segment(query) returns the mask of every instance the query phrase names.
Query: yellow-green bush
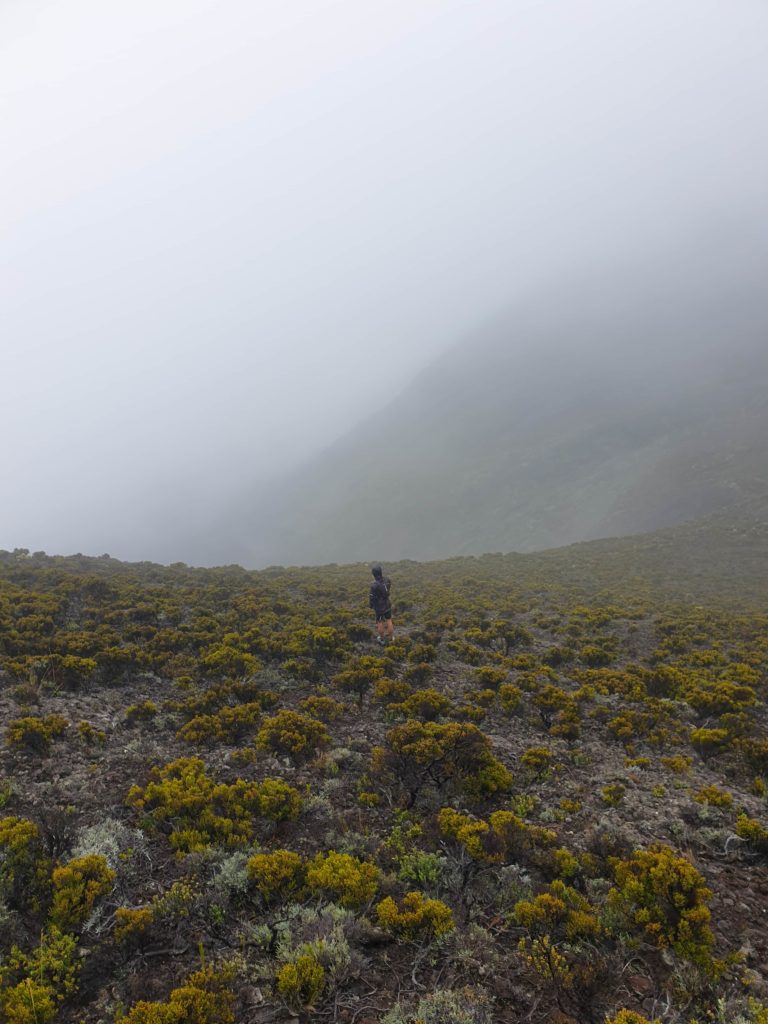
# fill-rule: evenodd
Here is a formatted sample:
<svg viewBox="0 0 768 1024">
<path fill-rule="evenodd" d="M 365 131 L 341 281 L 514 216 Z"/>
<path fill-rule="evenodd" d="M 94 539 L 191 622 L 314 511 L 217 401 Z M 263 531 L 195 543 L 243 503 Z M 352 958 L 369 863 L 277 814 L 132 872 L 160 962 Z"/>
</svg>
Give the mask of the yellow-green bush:
<svg viewBox="0 0 768 1024">
<path fill-rule="evenodd" d="M 29 904 L 35 908 L 49 884 L 49 859 L 43 853 L 40 830 L 37 825 L 27 819 L 11 816 L 0 819 L 0 895 L 8 895 L 13 899 Z"/>
<path fill-rule="evenodd" d="M 56 1018 L 59 1003 L 76 991 L 80 965 L 76 955 L 77 941 L 74 936 L 65 934 L 56 925 L 50 925 L 41 933 L 40 944 L 28 953 L 16 946 L 12 947 L 7 957 L 0 965 L 0 1008 L 7 1024 L 46 1024 Z"/>
<path fill-rule="evenodd" d="M 117 874 L 111 869 L 103 856 L 92 854 L 69 861 L 66 865 L 55 868 L 52 875 L 53 900 L 50 912 L 50 919 L 52 923 L 67 931 L 75 931 L 81 927 L 92 911 L 97 900 L 111 890 Z"/>
<path fill-rule="evenodd" d="M 703 877 L 689 860 L 676 854 L 668 847 L 659 844 L 636 852 L 627 860 L 614 860 L 612 864 L 616 885 L 608 894 L 609 904 L 624 916 L 627 922 L 639 927 L 656 946 L 671 948 L 680 955 L 698 963 L 710 964 L 714 936 L 709 926 L 710 916 L 708 901 L 711 895 Z"/>
<path fill-rule="evenodd" d="M 727 808 L 731 807 L 733 802 L 732 795 L 728 792 L 719 788 L 715 785 L 708 785 L 703 787 L 695 794 L 694 798 L 696 802 L 713 806 Z"/>
<path fill-rule="evenodd" d="M 737 819 L 735 829 L 737 835 L 742 839 L 747 841 L 757 850 L 762 853 L 768 853 L 768 831 L 758 819 L 748 817 L 745 813 L 741 813 Z"/>
<path fill-rule="evenodd" d="M 346 709 L 344 705 L 330 697 L 319 695 L 313 695 L 302 700 L 299 704 L 301 710 L 311 716 L 324 722 L 336 721 L 344 713 Z"/>
<path fill-rule="evenodd" d="M 276 987 L 278 992 L 292 1009 L 311 1009 L 321 996 L 325 986 L 325 971 L 312 954 L 305 954 L 280 968 L 276 975 Z"/>
<path fill-rule="evenodd" d="M 366 694 L 378 680 L 382 679 L 385 673 L 384 666 L 380 660 L 370 656 L 364 656 L 354 660 L 346 669 L 334 676 L 332 681 L 335 686 L 344 693 L 356 696 L 361 707 Z"/>
<path fill-rule="evenodd" d="M 182 985 L 171 992 L 167 1002 L 153 1002 L 139 1001 L 126 1015 L 116 1018 L 123 1024 L 235 1024 L 234 1009 L 235 997 L 231 987 L 235 969 L 225 964 L 221 969 L 207 967 L 190 975 Z"/>
<path fill-rule="evenodd" d="M 523 697 L 523 693 L 521 689 L 514 684 L 504 683 L 498 687 L 498 697 L 501 708 L 505 715 L 510 716 L 519 713 L 522 707 Z"/>
<path fill-rule="evenodd" d="M 127 725 L 131 727 L 141 723 L 145 723 L 153 720 L 157 715 L 159 709 L 153 701 L 147 700 L 140 703 L 130 705 L 125 712 L 125 720 Z"/>
<path fill-rule="evenodd" d="M 288 754 L 298 760 L 310 757 L 319 749 L 330 742 L 330 737 L 324 724 L 316 719 L 288 710 L 282 710 L 272 717 L 265 719 L 256 737 L 257 749 L 282 754 Z"/>
<path fill-rule="evenodd" d="M 703 758 L 707 759 L 722 751 L 731 741 L 731 737 L 727 729 L 717 728 L 702 728 L 691 730 L 690 739 L 692 746 Z"/>
<path fill-rule="evenodd" d="M 452 706 L 449 698 L 435 689 L 414 690 L 401 702 L 388 705 L 388 710 L 394 714 L 411 719 L 419 719 L 423 721 L 434 721 L 448 713 Z"/>
<path fill-rule="evenodd" d="M 54 991 L 48 986 L 30 977 L 26 977 L 20 982 L 0 992 L 0 1009 L 3 1021 L 7 1024 L 49 1024 L 55 1020 L 58 1008 Z"/>
<path fill-rule="evenodd" d="M 387 897 L 377 905 L 376 909 L 379 925 L 397 937 L 409 941 L 420 939 L 435 939 L 451 932 L 455 927 L 452 910 L 443 902 L 436 899 L 427 899 L 421 891 L 411 891 L 403 897 L 400 909 L 391 897 Z"/>
<path fill-rule="evenodd" d="M 474 725 L 469 723 L 452 723 L 445 724 L 411 721 L 389 730 L 386 747 L 374 749 L 372 757 L 373 775 L 404 788 L 408 794 L 408 806 L 412 805 L 424 786 L 433 786 L 439 790 L 449 785 L 473 795 L 488 795 L 509 789 L 513 779 L 508 770 L 492 756 L 490 740 Z"/>
<path fill-rule="evenodd" d="M 268 853 L 256 854 L 247 861 L 248 873 L 258 891 L 265 900 L 281 899 L 299 890 L 304 882 L 305 866 L 301 856 L 294 852 L 282 849 Z"/>
<path fill-rule="evenodd" d="M 278 779 L 267 778 L 257 785 L 257 805 L 260 815 L 270 821 L 277 822 L 296 819 L 300 814 L 303 804 L 302 798 L 296 789 L 283 781 Z"/>
<path fill-rule="evenodd" d="M 49 750 L 52 740 L 62 735 L 69 725 L 68 720 L 57 714 L 51 714 L 40 717 L 28 716 L 9 722 L 6 738 L 7 744 L 12 747 L 23 748 L 41 754 L 46 754 Z"/>
<path fill-rule="evenodd" d="M 123 943 L 130 940 L 143 938 L 151 927 L 154 918 L 152 908 L 148 906 L 136 908 L 121 907 L 116 910 L 114 916 L 115 926 L 113 934 L 116 943 Z"/>
<path fill-rule="evenodd" d="M 346 907 L 359 907 L 371 900 L 378 889 L 380 874 L 378 868 L 373 864 L 350 855 L 333 851 L 317 854 L 307 867 L 306 879 L 308 888 L 312 891 L 328 896 Z"/>
<path fill-rule="evenodd" d="M 254 732 L 261 716 L 261 702 L 250 702 L 232 707 L 227 705 L 214 713 L 195 716 L 178 730 L 176 737 L 190 743 L 211 743 L 218 742 L 225 743 L 234 742 L 250 732 Z"/>
<path fill-rule="evenodd" d="M 78 724 L 77 729 L 80 736 L 84 743 L 91 745 L 97 744 L 104 745 L 107 739 L 107 735 L 105 731 L 97 729 L 93 724 L 85 720 L 81 720 Z"/>
<path fill-rule="evenodd" d="M 150 816 L 157 825 L 171 825 L 170 843 L 182 853 L 205 849 L 212 841 L 231 845 L 244 845 L 249 839 L 253 830 L 254 817 L 259 815 L 274 821 L 295 818 L 301 810 L 301 798 L 296 790 L 279 780 L 267 779 L 260 783 L 238 780 L 231 784 L 215 784 L 206 773 L 203 761 L 198 758 L 180 758 L 160 769 L 153 769 L 146 787 L 133 786 L 126 797 L 127 804 Z"/>
<path fill-rule="evenodd" d="M 596 909 L 576 890 L 558 879 L 552 882 L 548 890 L 529 900 L 519 900 L 514 909 L 514 916 L 518 925 L 525 928 L 532 938 L 547 935 L 571 942 L 582 941 L 593 941 L 600 938 L 602 929 Z"/>
</svg>

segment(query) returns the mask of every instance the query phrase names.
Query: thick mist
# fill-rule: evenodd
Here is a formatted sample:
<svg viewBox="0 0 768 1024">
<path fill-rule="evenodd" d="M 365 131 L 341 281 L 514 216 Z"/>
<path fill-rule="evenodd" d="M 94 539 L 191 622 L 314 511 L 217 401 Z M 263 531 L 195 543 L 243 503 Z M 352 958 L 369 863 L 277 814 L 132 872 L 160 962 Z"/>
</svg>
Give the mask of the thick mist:
<svg viewBox="0 0 768 1024">
<path fill-rule="evenodd" d="M 470 5 L 450 0 L 265 3 L 157 0 L 115 6 L 91 0 L 16 0 L 0 8 L 0 179 L 0 339 L 2 463 L 0 546 L 112 555 L 132 559 L 215 561 L 228 544 L 203 535 L 248 488 L 291 471 L 371 416 L 460 338 L 507 310 L 544 308 L 575 292 L 600 320 L 600 281 L 614 265 L 636 269 L 635 297 L 647 273 L 689 325 L 701 293 L 722 286 L 720 343 L 727 348 L 734 310 L 742 324 L 766 274 L 768 143 L 763 125 L 768 93 L 768 9 L 752 0 L 558 0 L 547 5 L 499 0 Z M 593 343 L 583 317 L 572 337 L 563 314 L 564 345 L 582 352 Z M 643 345 L 629 325 L 615 345 Z M 623 312 L 607 295 L 603 311 Z M 525 332 L 509 333 L 510 352 Z"/>
</svg>

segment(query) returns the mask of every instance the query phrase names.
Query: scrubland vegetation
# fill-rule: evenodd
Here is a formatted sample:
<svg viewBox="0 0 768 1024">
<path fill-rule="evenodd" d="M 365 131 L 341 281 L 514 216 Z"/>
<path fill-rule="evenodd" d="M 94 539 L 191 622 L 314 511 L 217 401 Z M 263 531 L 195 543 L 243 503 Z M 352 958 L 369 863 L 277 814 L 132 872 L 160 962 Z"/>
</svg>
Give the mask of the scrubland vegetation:
<svg viewBox="0 0 768 1024">
<path fill-rule="evenodd" d="M 384 650 L 373 646 L 365 566 L 254 572 L 124 564 L 111 560 L 0 553 L 0 1018 L 8 1023 L 242 1024 L 293 1019 L 356 1024 L 486 1024 L 517 1021 L 601 1024 L 765 1024 L 768 1019 L 768 713 L 768 617 L 755 587 L 726 574 L 671 572 L 664 539 L 650 562 L 643 541 L 614 542 L 526 558 L 498 556 L 392 566 L 398 639 Z"/>
</svg>

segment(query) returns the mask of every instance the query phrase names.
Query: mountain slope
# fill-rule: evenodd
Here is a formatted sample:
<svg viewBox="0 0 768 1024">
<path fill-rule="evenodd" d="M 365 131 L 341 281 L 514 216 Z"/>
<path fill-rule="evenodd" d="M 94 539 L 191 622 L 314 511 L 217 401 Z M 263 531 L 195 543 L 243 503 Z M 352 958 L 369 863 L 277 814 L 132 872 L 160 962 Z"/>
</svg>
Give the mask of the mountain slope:
<svg viewBox="0 0 768 1024">
<path fill-rule="evenodd" d="M 496 550 L 532 551 L 588 539 L 649 531 L 703 515 L 768 491 L 768 314 L 758 275 L 740 272 L 713 284 L 705 273 L 685 287 L 645 274 L 642 286 L 625 276 L 533 297 L 437 361 L 400 396 L 292 478 L 269 490 L 251 493 L 231 513 L 222 531 L 231 541 L 230 558 L 249 564 L 297 564 L 371 559 L 428 558 Z"/>
</svg>

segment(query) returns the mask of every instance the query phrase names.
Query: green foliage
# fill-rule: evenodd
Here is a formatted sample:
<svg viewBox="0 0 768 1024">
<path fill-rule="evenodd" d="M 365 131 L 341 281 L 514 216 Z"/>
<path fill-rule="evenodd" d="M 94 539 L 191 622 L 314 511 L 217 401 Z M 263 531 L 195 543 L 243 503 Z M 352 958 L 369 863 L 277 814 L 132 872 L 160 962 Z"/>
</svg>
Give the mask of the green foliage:
<svg viewBox="0 0 768 1024">
<path fill-rule="evenodd" d="M 327 696 L 315 695 L 306 698 L 299 703 L 300 710 L 323 722 L 330 722 L 335 721 L 340 718 L 346 709 L 343 704 Z"/>
<path fill-rule="evenodd" d="M 435 689 L 414 690 L 402 702 L 390 704 L 388 710 L 393 713 L 409 719 L 418 719 L 422 721 L 434 721 L 448 714 L 452 706 L 450 699 Z"/>
<path fill-rule="evenodd" d="M 262 897 L 268 901 L 285 898 L 301 889 L 304 882 L 305 866 L 301 857 L 292 851 L 284 850 L 276 850 L 270 853 L 256 854 L 247 861 L 248 873 L 255 887 Z"/>
<path fill-rule="evenodd" d="M 39 945 L 29 952 L 25 952 L 17 946 L 13 945 L 8 956 L 0 965 L 0 1009 L 7 1024 L 47 1024 L 56 1018 L 59 1003 L 76 992 L 80 965 L 76 956 L 77 941 L 74 936 L 64 934 L 56 925 L 49 925 L 41 934 Z"/>
<path fill-rule="evenodd" d="M 387 747 L 374 749 L 372 761 L 372 774 L 407 790 L 409 806 L 413 804 L 419 793 L 427 785 L 441 790 L 448 786 L 471 794 L 488 795 L 508 789 L 513 779 L 506 768 L 492 756 L 490 741 L 475 725 L 464 723 L 439 724 L 410 721 L 391 730 L 387 735 Z"/>
<path fill-rule="evenodd" d="M 176 737 L 190 743 L 229 743 L 234 742 L 246 735 L 255 732 L 261 713 L 261 702 L 257 701 L 234 706 L 225 706 L 214 713 L 195 716 L 178 730 Z"/>
<path fill-rule="evenodd" d="M 9 721 L 6 737 L 7 744 L 11 747 L 22 748 L 35 753 L 43 755 L 48 754 L 52 740 L 61 736 L 68 727 L 69 721 L 56 713 L 40 717 L 31 716 Z"/>
<path fill-rule="evenodd" d="M 78 931 L 90 915 L 97 900 L 111 891 L 116 875 L 103 856 L 92 854 L 79 858 L 73 859 L 63 866 L 55 868 L 52 875 L 53 900 L 50 912 L 50 921 L 65 931 Z"/>
<path fill-rule="evenodd" d="M 324 724 L 315 719 L 290 710 L 283 710 L 273 717 L 265 719 L 256 737 L 256 745 L 259 750 L 291 755 L 295 760 L 303 760 L 312 756 L 322 747 L 330 743 L 330 737 Z"/>
<path fill-rule="evenodd" d="M 130 705 L 125 712 L 125 719 L 126 723 L 129 727 L 133 727 L 139 724 L 152 721 L 157 715 L 159 709 L 153 701 L 147 700 L 140 703 Z"/>
<path fill-rule="evenodd" d="M 628 860 L 614 860 L 613 868 L 616 885 L 608 894 L 609 903 L 624 916 L 628 923 L 640 928 L 649 940 L 659 947 L 670 947 L 681 956 L 706 966 L 710 964 L 714 936 L 709 925 L 710 917 L 708 901 L 712 894 L 701 875 L 689 860 L 676 854 L 668 846 L 656 845 L 646 850 L 637 850 Z"/>
<path fill-rule="evenodd" d="M 376 910 L 379 925 L 397 937 L 407 941 L 438 939 L 454 930 L 455 926 L 452 910 L 440 900 L 425 898 L 421 891 L 411 891 L 402 898 L 400 909 L 391 897 L 387 897 L 377 905 Z"/>
<path fill-rule="evenodd" d="M 380 874 L 378 868 L 373 864 L 345 853 L 330 851 L 326 853 L 318 853 L 307 866 L 306 879 L 309 890 L 338 901 L 343 907 L 359 907 L 370 901 L 378 889 Z"/>
<path fill-rule="evenodd" d="M 768 854 L 768 829 L 757 819 L 748 817 L 745 813 L 741 813 L 737 819 L 735 829 L 737 836 L 746 841 L 758 851 L 763 854 Z"/>
<path fill-rule="evenodd" d="M 222 968 L 206 967 L 190 975 L 181 986 L 171 991 L 167 1002 L 151 1002 L 141 1001 L 135 1004 L 128 1014 L 115 1018 L 124 1024 L 235 1024 L 234 1007 L 236 999 L 231 988 L 235 969 L 225 964 Z"/>
<path fill-rule="evenodd" d="M 312 954 L 305 954 L 279 968 L 276 977 L 276 989 L 291 1008 L 299 1010 L 312 1008 L 323 993 L 325 985 L 325 971 Z"/>
<path fill-rule="evenodd" d="M 362 708 L 364 698 L 376 681 L 383 678 L 385 674 L 384 664 L 380 660 L 370 656 L 364 656 L 353 660 L 345 670 L 337 674 L 332 681 L 335 686 L 343 692 L 357 697 L 359 704 Z"/>
<path fill-rule="evenodd" d="M 125 801 L 137 810 L 148 815 L 155 824 L 171 828 L 170 842 L 181 853 L 204 850 L 213 841 L 235 846 L 246 844 L 252 835 L 254 818 L 258 814 L 272 821 L 291 819 L 298 815 L 302 805 L 297 790 L 280 780 L 267 779 L 260 783 L 238 780 L 231 784 L 217 784 L 207 775 L 203 760 L 194 757 L 177 759 L 161 769 L 153 769 L 146 787 L 132 786 Z"/>
</svg>

